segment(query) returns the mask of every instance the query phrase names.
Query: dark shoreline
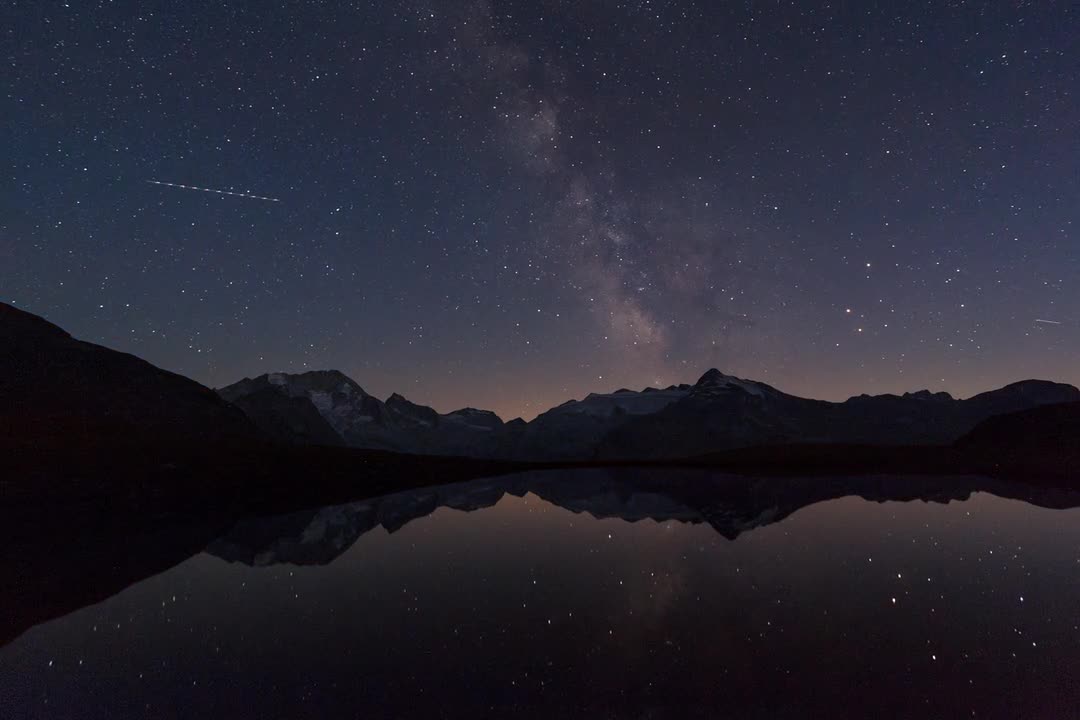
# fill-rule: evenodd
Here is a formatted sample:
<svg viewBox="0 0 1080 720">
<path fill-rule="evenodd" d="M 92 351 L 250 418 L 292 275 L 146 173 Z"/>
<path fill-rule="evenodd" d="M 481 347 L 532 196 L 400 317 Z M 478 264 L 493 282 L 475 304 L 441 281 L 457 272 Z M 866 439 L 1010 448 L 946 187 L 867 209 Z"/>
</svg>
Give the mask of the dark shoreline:
<svg viewBox="0 0 1080 720">
<path fill-rule="evenodd" d="M 236 508 L 289 508 L 300 502 L 324 503 L 427 486 L 536 470 L 596 468 L 700 468 L 753 477 L 830 476 L 877 474 L 946 476 L 978 475 L 1053 487 L 1076 488 L 1080 479 L 1080 470 L 1052 458 L 998 459 L 982 452 L 945 446 L 789 445 L 741 448 L 690 458 L 655 460 L 592 460 L 535 462 L 395 454 L 391 452 L 334 447 L 243 444 L 192 451 L 184 448 L 117 448 L 107 452 L 89 452 L 70 448 L 8 453 L 0 463 L 0 491 L 6 507 L 96 502 L 192 509 L 204 505 Z"/>
</svg>

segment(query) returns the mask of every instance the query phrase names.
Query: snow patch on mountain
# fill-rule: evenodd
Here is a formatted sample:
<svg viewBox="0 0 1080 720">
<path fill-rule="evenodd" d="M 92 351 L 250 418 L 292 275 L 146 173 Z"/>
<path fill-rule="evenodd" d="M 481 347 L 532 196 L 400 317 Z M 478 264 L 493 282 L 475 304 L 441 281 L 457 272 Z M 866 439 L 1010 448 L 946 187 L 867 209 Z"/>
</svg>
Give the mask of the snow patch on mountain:
<svg viewBox="0 0 1080 720">
<path fill-rule="evenodd" d="M 591 393 L 580 401 L 569 401 L 546 413 L 554 416 L 576 414 L 602 418 L 609 417 L 617 412 L 628 415 L 644 415 L 654 413 L 687 396 L 689 390 L 676 387 L 666 389 L 639 392 L 627 391 L 620 391 L 612 393 Z"/>
<path fill-rule="evenodd" d="M 757 397 L 764 397 L 771 388 L 761 383 L 726 375 L 714 369 L 705 373 L 692 390 L 692 394 L 698 398 L 704 398 L 715 397 L 734 390 L 744 392 Z"/>
<path fill-rule="evenodd" d="M 374 417 L 369 414 L 362 414 L 353 398 L 353 389 L 347 384 L 343 384 L 335 391 L 325 391 L 311 390 L 304 394 L 310 399 L 320 413 L 337 432 L 344 435 L 350 428 L 358 424 L 366 424 L 374 421 Z"/>
</svg>

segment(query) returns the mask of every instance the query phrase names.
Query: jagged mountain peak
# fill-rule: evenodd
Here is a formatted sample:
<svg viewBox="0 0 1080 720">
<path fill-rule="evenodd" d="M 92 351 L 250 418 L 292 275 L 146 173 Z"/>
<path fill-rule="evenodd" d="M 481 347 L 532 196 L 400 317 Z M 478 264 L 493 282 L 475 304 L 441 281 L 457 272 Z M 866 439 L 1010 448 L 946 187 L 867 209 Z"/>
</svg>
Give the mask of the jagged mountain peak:
<svg viewBox="0 0 1080 720">
<path fill-rule="evenodd" d="M 603 417 L 651 414 L 686 396 L 688 390 L 673 386 L 664 390 L 647 388 L 641 391 L 633 391 L 622 389 L 607 393 L 590 393 L 581 400 L 568 401 L 542 414 L 539 418 L 572 415 Z"/>
<path fill-rule="evenodd" d="M 252 378 L 246 377 L 236 383 L 217 389 L 218 394 L 230 401 L 237 397 L 250 394 L 266 387 L 275 388 L 290 396 L 306 395 L 314 392 L 327 393 L 338 393 L 348 396 L 371 397 L 360 385 L 339 370 L 316 370 L 297 374 L 281 372 L 268 373 Z"/>
<path fill-rule="evenodd" d="M 297 374 L 281 373 L 273 373 L 263 376 L 270 384 L 280 386 L 293 386 L 311 390 L 327 392 L 340 392 L 346 394 L 358 393 L 364 396 L 370 396 L 357 382 L 339 370 L 331 369 L 327 370 L 315 370 Z"/>
<path fill-rule="evenodd" d="M 436 411 L 429 407 L 411 401 L 400 393 L 395 392 L 388 397 L 385 404 L 389 407 L 393 407 L 405 410 L 415 410 L 413 409 L 428 411 L 435 413 Z"/>
<path fill-rule="evenodd" d="M 439 425 L 439 414 L 432 408 L 411 402 L 399 393 L 394 393 L 386 400 L 386 406 L 394 415 L 397 420 L 406 424 L 414 424 L 431 428 Z"/>
<path fill-rule="evenodd" d="M 253 379 L 248 378 L 218 390 L 220 396 L 240 407 L 267 432 L 278 438 L 300 443 L 334 444 L 335 438 L 352 447 L 382 449 L 404 452 L 475 456 L 489 456 L 495 453 L 492 437 L 504 424 L 493 412 L 467 408 L 442 416 L 433 408 L 415 403 L 395 392 L 384 402 L 366 392 L 353 380 L 338 370 L 318 370 L 298 374 L 272 373 Z"/>
<path fill-rule="evenodd" d="M 729 376 L 726 375 L 715 368 L 711 368 L 702 375 L 695 384 L 696 385 L 714 384 L 723 380 Z"/>
<path fill-rule="evenodd" d="M 926 388 L 918 391 L 904 393 L 903 397 L 911 399 L 924 400 L 947 401 L 951 401 L 955 399 L 947 392 L 932 392 Z"/>
<path fill-rule="evenodd" d="M 864 393 L 850 397 L 844 403 L 849 404 L 858 403 L 893 402 L 906 400 L 944 402 L 954 402 L 956 399 L 946 392 L 933 392 L 927 389 L 905 392 L 901 396 L 893 393 L 872 394 Z"/>
<path fill-rule="evenodd" d="M 645 388 L 640 392 L 644 393 L 669 392 L 681 391 L 688 392 L 692 386 L 684 383 L 682 384 L 673 384 L 663 388 L 654 386 L 650 386 Z"/>
<path fill-rule="evenodd" d="M 690 390 L 690 396 L 696 399 L 708 399 L 732 392 L 742 392 L 756 396 L 762 396 L 768 391 L 773 391 L 770 387 L 762 383 L 743 379 L 727 375 L 714 368 L 707 371 Z"/>
<path fill-rule="evenodd" d="M 364 391 L 362 387 L 342 372 L 335 370 L 316 370 L 298 374 L 282 373 L 271 373 L 252 379 L 246 379 L 218 390 L 219 395 L 233 403 L 252 402 L 257 393 L 268 389 L 288 398 L 301 398 L 310 402 L 326 422 L 346 443 L 360 447 L 395 448 L 394 444 L 379 435 L 369 439 L 368 426 L 381 428 L 386 412 L 384 404 Z M 249 408 L 249 415 L 254 416 Z"/>
<path fill-rule="evenodd" d="M 864 393 L 849 397 L 843 404 L 871 404 L 885 402 L 920 401 L 925 402 L 937 402 L 941 403 L 954 402 L 956 399 L 946 392 L 933 392 L 927 389 L 905 392 L 901 396 L 893 393 L 872 394 Z"/>
<path fill-rule="evenodd" d="M 492 411 L 476 409 L 476 408 L 467 407 L 450 412 L 442 417 L 443 419 L 452 422 L 460 422 L 472 427 L 494 430 L 503 427 L 504 423 L 500 417 Z"/>
</svg>

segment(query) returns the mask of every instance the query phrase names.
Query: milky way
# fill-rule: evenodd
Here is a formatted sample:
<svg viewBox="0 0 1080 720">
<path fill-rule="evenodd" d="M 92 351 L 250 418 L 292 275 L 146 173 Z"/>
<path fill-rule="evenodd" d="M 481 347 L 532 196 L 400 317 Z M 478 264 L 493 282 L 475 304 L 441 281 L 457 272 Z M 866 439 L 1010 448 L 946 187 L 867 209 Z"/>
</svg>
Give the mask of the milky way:
<svg viewBox="0 0 1080 720">
<path fill-rule="evenodd" d="M 1030 376 L 1080 383 L 1078 203 L 1077 11 L 1072 3 L 916 4 L 823 3 L 394 1 L 370 5 L 118 2 L 7 5 L 0 10 L 7 67 L 0 119 L 8 151 L 0 198 L 1 299 L 50 318 L 81 337 L 130 352 L 214 386 L 270 371 L 338 368 L 381 397 L 395 391 L 445 411 L 467 404 L 525 416 L 589 391 L 693 381 L 709 366 L 807 396 L 840 399 L 856 393 L 939 389 L 963 396 Z M 144 178 L 198 179 L 199 188 L 254 188 L 269 194 L 228 193 L 272 202 L 222 202 L 225 192 L 168 192 Z"/>
</svg>

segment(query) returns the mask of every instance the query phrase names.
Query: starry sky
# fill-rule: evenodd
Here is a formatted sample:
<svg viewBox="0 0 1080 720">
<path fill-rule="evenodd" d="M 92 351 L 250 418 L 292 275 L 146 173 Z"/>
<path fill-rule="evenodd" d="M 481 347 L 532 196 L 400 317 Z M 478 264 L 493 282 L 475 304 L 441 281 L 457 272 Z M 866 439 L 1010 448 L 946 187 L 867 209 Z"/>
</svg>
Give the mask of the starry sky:
<svg viewBox="0 0 1080 720">
<path fill-rule="evenodd" d="M 445 412 L 467 404 L 525 418 L 586 392 L 694 381 L 710 367 L 819 399 L 928 388 L 965 396 L 1031 376 L 1080 384 L 1080 60 L 1080 10 L 1069 2 L 854 2 L 598 0 L 169 1 L 12 1 L 0 7 L 2 174 L 0 178 L 0 299 L 50 319 L 81 338 L 135 354 L 214 387 L 266 372 L 337 368 L 381 398 L 395 391 Z"/>
</svg>

